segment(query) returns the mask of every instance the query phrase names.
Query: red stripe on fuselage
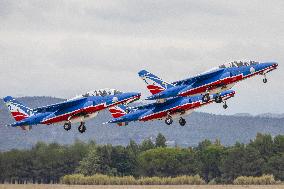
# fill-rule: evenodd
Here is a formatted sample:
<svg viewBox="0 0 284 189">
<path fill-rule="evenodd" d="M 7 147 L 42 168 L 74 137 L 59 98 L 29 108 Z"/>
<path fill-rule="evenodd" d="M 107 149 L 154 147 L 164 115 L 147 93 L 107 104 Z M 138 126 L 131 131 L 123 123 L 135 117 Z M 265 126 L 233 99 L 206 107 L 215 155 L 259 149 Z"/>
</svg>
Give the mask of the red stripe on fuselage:
<svg viewBox="0 0 284 189">
<path fill-rule="evenodd" d="M 105 105 L 104 104 L 100 104 L 96 106 L 92 106 L 81 109 L 76 110 L 72 112 L 67 113 L 54 117 L 51 118 L 43 121 L 42 123 L 45 124 L 50 124 L 58 122 L 67 121 L 69 121 L 70 116 L 71 116 L 75 115 L 79 113 L 83 113 L 90 114 L 95 112 L 98 111 L 105 109 Z M 70 119 L 78 118 L 77 117 L 77 116 L 74 117 Z"/>
<path fill-rule="evenodd" d="M 184 97 L 193 95 L 197 94 L 204 93 L 208 90 L 212 90 L 222 86 L 225 86 L 232 83 L 237 82 L 241 80 L 242 80 L 243 76 L 242 75 L 238 75 L 234 77 L 230 77 L 219 80 L 216 81 L 199 87 L 192 89 L 180 94 L 179 96 L 183 96 Z"/>
</svg>

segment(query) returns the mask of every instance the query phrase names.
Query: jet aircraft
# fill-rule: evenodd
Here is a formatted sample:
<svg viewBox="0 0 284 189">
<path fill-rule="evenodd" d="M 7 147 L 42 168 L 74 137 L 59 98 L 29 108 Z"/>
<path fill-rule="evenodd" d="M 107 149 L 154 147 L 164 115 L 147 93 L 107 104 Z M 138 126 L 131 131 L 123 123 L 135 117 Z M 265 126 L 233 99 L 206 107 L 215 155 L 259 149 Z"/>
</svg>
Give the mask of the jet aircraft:
<svg viewBox="0 0 284 189">
<path fill-rule="evenodd" d="M 159 119 L 159 120 L 164 119 L 167 125 L 171 125 L 173 122 L 173 118 L 179 118 L 179 123 L 182 127 L 186 124 L 186 120 L 181 116 L 187 115 L 193 112 L 193 110 L 200 107 L 208 104 L 214 102 L 213 99 L 217 96 L 214 93 L 209 101 L 205 102 L 202 99 L 202 95 L 198 95 L 190 97 L 178 97 L 170 99 L 162 103 L 157 102 L 135 107 L 131 107 L 127 108 L 126 106 L 120 105 L 109 108 L 110 112 L 114 118 L 114 119 L 106 123 L 116 123 L 120 126 L 124 126 L 133 121 L 147 121 Z M 234 96 L 236 91 L 230 90 L 226 90 L 228 91 L 221 92 L 220 95 L 221 98 L 224 103 L 223 108 L 227 108 L 226 100 Z"/>
<path fill-rule="evenodd" d="M 44 124 L 48 125 L 58 123 L 64 123 L 64 129 L 67 131 L 71 129 L 71 124 L 80 122 L 78 129 L 80 133 L 84 133 L 86 130 L 85 121 L 95 117 L 101 111 L 107 108 L 121 104 L 126 103 L 130 103 L 136 100 L 140 99 L 141 94 L 133 92 L 127 93 L 123 93 L 117 90 L 113 89 L 102 89 L 88 92 L 84 94 L 60 103 L 54 104 L 33 109 L 29 108 L 10 96 L 8 96 L 3 99 L 10 111 L 16 122 L 8 126 L 16 127 L 20 127 L 24 130 L 30 130 L 33 125 Z"/>
<path fill-rule="evenodd" d="M 147 97 L 146 100 L 153 100 L 164 101 L 165 99 L 179 96 L 183 97 L 196 95 L 201 94 L 203 102 L 208 102 L 210 99 L 210 94 L 218 94 L 214 96 L 215 103 L 221 103 L 222 100 L 219 94 L 221 92 L 232 88 L 234 84 L 240 81 L 256 75 L 264 75 L 263 83 L 267 82 L 266 74 L 271 71 L 277 68 L 278 64 L 274 62 L 267 62 L 261 63 L 253 61 L 245 62 L 236 62 L 236 61 L 228 64 L 224 64 L 211 70 L 190 78 L 170 83 L 164 81 L 160 78 L 149 72 L 145 70 L 140 71 L 138 74 L 144 81 L 146 84 L 148 89 L 152 94 L 152 96 Z"/>
</svg>

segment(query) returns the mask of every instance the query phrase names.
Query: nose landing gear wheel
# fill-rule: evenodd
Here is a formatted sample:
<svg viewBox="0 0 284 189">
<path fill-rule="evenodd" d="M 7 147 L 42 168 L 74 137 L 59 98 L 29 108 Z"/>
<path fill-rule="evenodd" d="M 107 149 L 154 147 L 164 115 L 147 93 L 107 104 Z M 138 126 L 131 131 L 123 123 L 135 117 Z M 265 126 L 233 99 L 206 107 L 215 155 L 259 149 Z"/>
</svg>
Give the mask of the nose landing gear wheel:
<svg viewBox="0 0 284 189">
<path fill-rule="evenodd" d="M 210 96 L 207 92 L 207 94 L 203 95 L 202 100 L 204 102 L 208 102 L 210 100 Z"/>
<path fill-rule="evenodd" d="M 86 131 L 86 127 L 84 122 L 81 122 L 80 127 L 79 125 L 78 130 L 80 133 L 84 133 Z"/>
<path fill-rule="evenodd" d="M 64 124 L 63 127 L 66 131 L 69 131 L 71 128 L 71 124 L 72 123 L 68 122 Z"/>
<path fill-rule="evenodd" d="M 263 81 L 263 83 L 267 83 L 268 79 L 267 81 L 267 78 L 264 78 Z"/>
<path fill-rule="evenodd" d="M 186 120 L 185 119 L 181 117 L 179 120 L 180 127 L 181 126 L 185 126 L 186 122 Z"/>
<path fill-rule="evenodd" d="M 171 125 L 173 123 L 173 119 L 171 117 L 167 117 L 165 120 L 165 122 L 167 125 Z"/>
</svg>

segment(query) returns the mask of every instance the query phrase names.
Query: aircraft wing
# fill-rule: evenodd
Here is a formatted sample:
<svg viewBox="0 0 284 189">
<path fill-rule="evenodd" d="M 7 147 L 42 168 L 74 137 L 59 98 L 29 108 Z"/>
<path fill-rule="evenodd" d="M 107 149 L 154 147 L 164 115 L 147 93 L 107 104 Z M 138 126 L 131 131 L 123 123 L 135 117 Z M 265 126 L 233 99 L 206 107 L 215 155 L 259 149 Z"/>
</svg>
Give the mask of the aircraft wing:
<svg viewBox="0 0 284 189">
<path fill-rule="evenodd" d="M 54 104 L 41 107 L 40 107 L 33 109 L 33 111 L 38 113 L 45 112 L 52 112 L 56 111 L 60 109 L 68 108 L 68 107 L 76 105 L 86 100 L 86 97 L 77 99 L 71 100 L 69 100 L 62 102 Z"/>
<path fill-rule="evenodd" d="M 190 78 L 182 80 L 176 81 L 172 83 L 173 85 L 177 86 L 185 84 L 189 85 L 195 82 L 213 77 L 224 71 L 224 68 L 220 68 L 212 71 L 206 72 Z"/>
<path fill-rule="evenodd" d="M 137 106 L 129 107 L 126 109 L 131 110 L 139 110 L 152 107 L 153 106 L 155 105 L 152 103 L 148 104 L 145 104 Z"/>
</svg>

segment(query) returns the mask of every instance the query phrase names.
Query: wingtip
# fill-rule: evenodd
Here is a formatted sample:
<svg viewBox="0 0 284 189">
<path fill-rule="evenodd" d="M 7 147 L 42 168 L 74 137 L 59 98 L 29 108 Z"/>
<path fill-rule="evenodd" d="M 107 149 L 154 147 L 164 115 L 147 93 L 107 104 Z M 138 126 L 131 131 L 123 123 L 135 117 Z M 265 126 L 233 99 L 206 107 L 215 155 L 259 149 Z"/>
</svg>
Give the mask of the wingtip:
<svg viewBox="0 0 284 189">
<path fill-rule="evenodd" d="M 140 77 L 143 76 L 149 72 L 147 71 L 143 69 L 144 70 L 140 70 L 138 73 L 138 74 Z"/>
<path fill-rule="evenodd" d="M 6 102 L 10 101 L 14 99 L 12 96 L 7 96 L 3 98 L 4 102 Z"/>
</svg>

